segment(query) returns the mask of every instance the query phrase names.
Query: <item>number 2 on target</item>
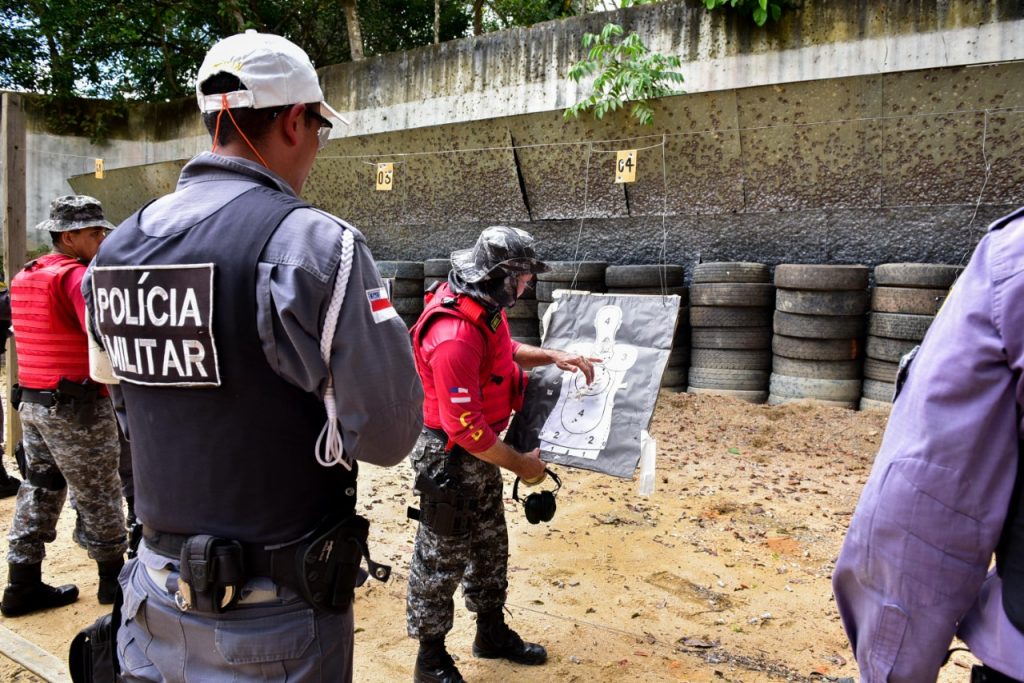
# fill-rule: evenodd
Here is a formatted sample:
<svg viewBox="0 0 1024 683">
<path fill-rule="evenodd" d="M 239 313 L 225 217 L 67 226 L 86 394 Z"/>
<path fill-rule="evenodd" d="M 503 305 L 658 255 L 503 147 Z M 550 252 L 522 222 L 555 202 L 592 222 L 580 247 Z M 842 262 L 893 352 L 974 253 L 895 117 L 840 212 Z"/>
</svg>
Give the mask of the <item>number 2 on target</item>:
<svg viewBox="0 0 1024 683">
<path fill-rule="evenodd" d="M 635 182 L 636 177 L 637 157 L 637 150 L 622 150 L 617 152 L 616 167 L 615 183 L 630 183 Z"/>
</svg>

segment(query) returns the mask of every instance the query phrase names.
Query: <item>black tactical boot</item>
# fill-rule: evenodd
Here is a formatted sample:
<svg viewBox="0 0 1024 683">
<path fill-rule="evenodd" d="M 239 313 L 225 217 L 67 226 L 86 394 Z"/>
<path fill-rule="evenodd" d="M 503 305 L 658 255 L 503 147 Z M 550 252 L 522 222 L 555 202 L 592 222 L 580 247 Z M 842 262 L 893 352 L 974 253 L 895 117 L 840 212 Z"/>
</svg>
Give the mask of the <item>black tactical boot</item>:
<svg viewBox="0 0 1024 683">
<path fill-rule="evenodd" d="M 11 476 L 5 472 L 4 472 L 2 477 L 0 477 L 0 499 L 6 498 L 17 495 L 20 488 L 21 481 L 15 477 Z"/>
<path fill-rule="evenodd" d="M 414 683 L 465 683 L 452 658 L 445 648 L 444 638 L 433 640 L 426 640 L 420 641 L 414 672 Z"/>
<path fill-rule="evenodd" d="M 100 604 L 113 604 L 115 600 L 118 587 L 118 576 L 124 564 L 124 558 L 118 558 L 115 560 L 97 562 L 99 578 L 99 584 L 97 594 L 97 599 Z"/>
<path fill-rule="evenodd" d="M 15 617 L 38 611 L 67 605 L 76 601 L 78 597 L 78 587 L 69 584 L 57 587 L 49 586 L 41 581 L 41 563 L 19 564 L 10 563 L 9 568 L 8 584 L 4 591 L 0 608 L 0 612 L 6 617 Z"/>
<path fill-rule="evenodd" d="M 473 645 L 473 656 L 480 658 L 503 658 L 516 663 L 530 665 L 539 665 L 546 662 L 547 654 L 545 648 L 538 644 L 526 642 L 505 624 L 502 608 L 478 613 L 476 636 Z"/>
</svg>

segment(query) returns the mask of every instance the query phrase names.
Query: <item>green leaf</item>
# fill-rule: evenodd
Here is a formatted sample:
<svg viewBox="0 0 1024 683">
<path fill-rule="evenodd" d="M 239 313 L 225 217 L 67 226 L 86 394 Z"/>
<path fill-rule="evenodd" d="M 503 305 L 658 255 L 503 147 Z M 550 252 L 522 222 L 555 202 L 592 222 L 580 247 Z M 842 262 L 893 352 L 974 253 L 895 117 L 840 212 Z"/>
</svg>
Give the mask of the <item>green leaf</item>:
<svg viewBox="0 0 1024 683">
<path fill-rule="evenodd" d="M 754 9 L 753 14 L 753 18 L 755 22 L 758 26 L 763 26 L 767 19 L 768 14 L 766 10 L 760 7 Z"/>
<path fill-rule="evenodd" d="M 775 3 L 771 3 L 771 13 L 773 21 L 779 21 L 781 17 L 782 13 L 782 7 Z"/>
</svg>

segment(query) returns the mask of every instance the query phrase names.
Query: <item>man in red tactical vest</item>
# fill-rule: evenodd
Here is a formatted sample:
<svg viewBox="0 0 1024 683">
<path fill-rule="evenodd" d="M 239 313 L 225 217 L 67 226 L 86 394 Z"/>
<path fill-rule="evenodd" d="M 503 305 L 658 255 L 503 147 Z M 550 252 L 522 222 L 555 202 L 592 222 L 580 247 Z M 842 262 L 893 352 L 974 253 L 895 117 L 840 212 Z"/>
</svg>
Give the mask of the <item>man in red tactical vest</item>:
<svg viewBox="0 0 1024 683">
<path fill-rule="evenodd" d="M 41 582 L 41 568 L 45 543 L 54 541 L 59 513 L 69 492 L 78 517 L 73 537 L 97 563 L 99 575 L 98 602 L 112 604 L 127 542 L 118 473 L 118 439 L 112 407 L 104 387 L 90 382 L 84 301 L 81 285 L 86 269 L 112 225 L 105 220 L 99 200 L 84 195 L 67 195 L 53 200 L 49 219 L 36 227 L 51 233 L 53 251 L 30 262 L 11 281 L 11 306 L 20 381 L 13 390 L 13 401 L 21 416 L 27 475 L 20 488 L 9 536 L 9 575 L 0 606 L 3 616 L 10 617 L 69 604 L 78 599 L 78 587 L 71 585 L 53 587 Z"/>
<path fill-rule="evenodd" d="M 539 665 L 547 661 L 543 646 L 525 641 L 505 624 L 503 613 L 507 586 L 508 538 L 503 506 L 501 468 L 510 470 L 526 482 L 540 481 L 545 471 L 538 449 L 522 454 L 498 439 L 513 411 L 521 407 L 527 379 L 523 369 L 554 363 L 565 371 L 582 371 L 588 384 L 593 381 L 595 359 L 513 342 L 504 309 L 513 306 L 536 274 L 549 268 L 535 256 L 532 237 L 522 229 L 493 225 L 482 232 L 473 248 L 453 252 L 450 280 L 428 295 L 425 310 L 411 330 L 415 360 L 424 390 L 424 430 L 411 456 L 421 500 L 420 521 L 410 573 L 407 603 L 407 633 L 420 641 L 413 681 L 424 683 L 457 683 L 464 681 L 445 647 L 445 638 L 453 623 L 453 594 L 461 581 L 468 610 L 478 614 L 473 656 L 506 659 L 520 664 Z"/>
</svg>

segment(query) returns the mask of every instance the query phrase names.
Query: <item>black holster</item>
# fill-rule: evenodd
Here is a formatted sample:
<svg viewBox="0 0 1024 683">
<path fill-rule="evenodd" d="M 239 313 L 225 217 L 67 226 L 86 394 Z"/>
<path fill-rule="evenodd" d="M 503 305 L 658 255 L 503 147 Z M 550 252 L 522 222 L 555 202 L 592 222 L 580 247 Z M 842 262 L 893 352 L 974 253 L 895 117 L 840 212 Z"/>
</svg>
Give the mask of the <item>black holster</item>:
<svg viewBox="0 0 1024 683">
<path fill-rule="evenodd" d="M 123 602 L 123 595 L 119 585 L 112 612 L 102 616 L 91 625 L 80 631 L 71 642 L 68 655 L 69 670 L 73 683 L 115 683 L 119 681 L 120 670 L 116 649 L 117 633 L 121 623 L 121 609 Z"/>
<path fill-rule="evenodd" d="M 466 498 L 452 488 L 444 486 L 425 474 L 420 472 L 415 482 L 415 489 L 420 495 L 421 509 L 408 507 L 407 517 L 419 521 L 441 537 L 458 537 L 466 535 L 469 531 L 472 512 L 475 506 L 475 499 Z"/>
<path fill-rule="evenodd" d="M 73 424 L 80 426 L 89 424 L 95 419 L 95 405 L 99 397 L 99 387 L 89 382 L 80 384 L 66 379 L 61 379 L 57 386 L 57 395 L 63 400 L 67 400 L 71 408 Z"/>
</svg>

